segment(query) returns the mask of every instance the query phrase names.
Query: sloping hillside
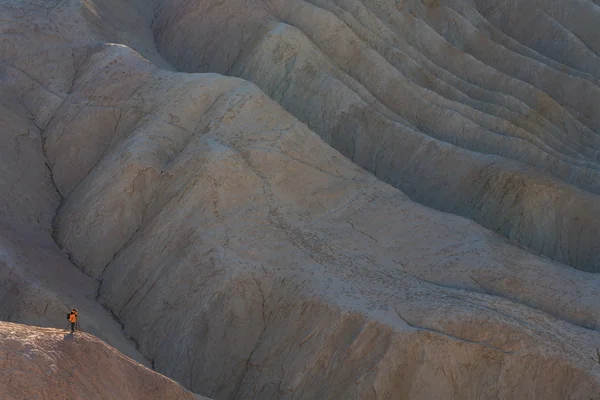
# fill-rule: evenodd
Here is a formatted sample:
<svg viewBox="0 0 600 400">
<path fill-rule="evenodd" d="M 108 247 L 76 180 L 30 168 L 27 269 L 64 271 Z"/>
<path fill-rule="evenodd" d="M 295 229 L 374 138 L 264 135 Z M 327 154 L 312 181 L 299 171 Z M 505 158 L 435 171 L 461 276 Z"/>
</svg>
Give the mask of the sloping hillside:
<svg viewBox="0 0 600 400">
<path fill-rule="evenodd" d="M 600 394 L 600 366 L 594 357 L 600 345 L 600 277 L 596 274 L 599 204 L 593 186 L 595 170 L 597 126 L 592 106 L 576 100 L 567 81 L 554 81 L 567 98 L 552 101 L 518 78 L 497 75 L 513 92 L 495 97 L 508 111 L 538 109 L 525 96 L 542 96 L 548 106 L 532 116 L 537 134 L 556 134 L 572 146 L 551 145 L 571 157 L 535 164 L 536 151 L 506 145 L 504 132 L 489 143 L 504 153 L 483 152 L 432 135 L 438 131 L 480 145 L 490 134 L 472 124 L 475 115 L 491 129 L 517 130 L 508 123 L 477 113 L 467 97 L 451 100 L 398 78 L 412 75 L 393 70 L 372 51 L 352 53 L 359 41 L 331 13 L 304 2 L 259 4 L 250 10 L 244 4 L 181 1 L 157 2 L 105 0 L 13 0 L 0 3 L 0 184 L 9 190 L 0 191 L 0 318 L 63 327 L 65 311 L 78 304 L 84 321 L 102 338 L 132 357 L 148 358 L 156 369 L 194 392 L 218 399 L 371 399 L 462 399 L 501 398 L 586 399 Z M 426 187 L 431 199 L 460 207 L 492 216 L 523 237 L 520 248 L 474 221 L 419 204 L 398 189 L 406 180 Z M 271 66 L 282 66 L 267 50 L 296 39 L 304 62 L 284 64 L 291 72 L 298 66 L 309 75 L 272 75 L 272 81 L 290 85 L 281 96 L 267 85 Z M 594 67 L 580 59 L 560 73 L 586 82 L 579 92 L 583 99 L 594 101 Z M 386 5 L 389 16 L 408 19 L 392 25 L 408 32 L 438 14 L 418 9 L 393 11 Z M 464 64 L 475 57 L 462 51 L 453 69 L 491 85 L 488 67 Z M 323 131 L 309 117 L 322 110 L 324 125 L 355 121 L 355 125 Z M 559 253 L 545 253 L 570 266 L 533 254 L 538 239 Z M 212 73 L 183 73 L 175 69 L 235 73 L 258 83 Z M 295 30 L 273 20 L 273 15 L 299 19 Z M 356 71 L 330 79 L 324 68 Z M 503 110 L 484 95 L 477 106 Z M 513 158 L 519 148 L 532 157 L 526 164 Z M 549 166 L 560 164 L 566 175 L 547 174 Z M 380 136 L 381 142 L 361 141 L 360 134 Z M 360 153 L 381 167 L 359 161 Z M 352 10 L 359 15 L 369 14 L 357 4 Z M 383 136 L 385 126 L 402 129 Z M 399 161 L 411 168 L 393 171 Z M 356 164 L 330 146 L 325 139 L 351 158 Z M 306 105 L 306 115 L 291 106 Z M 330 47 L 317 51 L 319 39 Z M 339 145 L 350 140 L 356 150 Z M 516 219 L 529 228 L 514 228 Z M 422 45 L 434 44 L 432 33 Z M 586 188 L 578 179 L 589 176 Z M 310 36 L 306 29 L 323 29 Z"/>
<path fill-rule="evenodd" d="M 536 252 L 584 271 L 600 272 L 600 109 L 600 7 L 591 1 L 517 0 L 261 0 L 223 1 L 176 0 L 160 2 L 152 24 L 160 52 L 178 69 L 193 72 L 215 72 L 249 79 L 347 157 L 422 204 L 473 219 L 484 226 Z"/>
<path fill-rule="evenodd" d="M 87 399 L 91 400 L 154 399 L 201 400 L 206 398 L 190 393 L 175 382 L 133 361 L 90 334 L 77 332 L 74 336 L 61 330 L 0 322 L 0 398 L 7 400 L 20 399 Z"/>
</svg>

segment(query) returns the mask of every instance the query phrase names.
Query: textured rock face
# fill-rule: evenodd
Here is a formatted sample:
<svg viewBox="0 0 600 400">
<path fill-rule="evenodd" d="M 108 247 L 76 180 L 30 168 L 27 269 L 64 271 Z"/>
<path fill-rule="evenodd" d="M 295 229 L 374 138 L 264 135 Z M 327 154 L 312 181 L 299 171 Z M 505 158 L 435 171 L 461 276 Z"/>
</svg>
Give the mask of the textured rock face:
<svg viewBox="0 0 600 400">
<path fill-rule="evenodd" d="M 177 0 L 165 2 L 157 10 L 154 25 L 160 52 L 178 68 L 187 71 L 216 72 L 241 77 L 255 83 L 340 152 L 420 203 L 467 217 L 539 253 L 582 270 L 600 272 L 600 200 L 600 56 L 600 7 L 592 2 L 441 0 L 435 1 L 283 0 L 230 2 Z"/>
<path fill-rule="evenodd" d="M 33 239 L 31 233 L 22 233 L 1 225 L 0 230 L 0 320 L 63 328 L 68 325 L 65 315 L 72 307 L 77 307 L 81 314 L 80 323 L 82 329 L 98 336 L 128 356 L 147 366 L 152 364 L 136 350 L 135 343 L 123 335 L 121 327 L 105 309 L 95 300 L 99 287 L 99 283 L 75 268 L 69 261 L 66 255 L 59 251 L 56 245 L 43 238 Z"/>
<path fill-rule="evenodd" d="M 173 381 L 142 366 L 123 356 L 117 351 L 91 335 L 83 333 L 71 335 L 55 329 L 39 328 L 4 322 L 0 322 L 0 397 L 4 399 L 131 399 L 178 399 L 201 400 L 206 398 L 192 394 Z"/>
<path fill-rule="evenodd" d="M 20 0 L 1 3 L 1 118 L 3 183 L 14 189 L 0 194 L 3 227 L 0 257 L 7 264 L 0 288 L 1 309 L 20 310 L 4 319 L 51 322 L 69 302 L 86 301 L 99 336 L 126 352 L 130 336 L 155 368 L 193 391 L 219 399 L 262 398 L 434 399 L 521 398 L 568 399 L 594 398 L 600 391 L 600 367 L 593 358 L 600 343 L 600 276 L 579 269 L 594 270 L 594 210 L 599 206 L 596 195 L 531 167 L 511 161 L 514 151 L 491 156 L 432 138 L 435 131 L 480 145 L 487 135 L 466 122 L 471 117 L 513 130 L 504 119 L 476 113 L 475 103 L 497 111 L 532 107 L 525 99 L 542 91 L 499 72 L 496 78 L 511 96 L 473 85 L 459 102 L 457 89 L 423 73 L 450 93 L 447 98 L 414 82 L 411 74 L 387 67 L 370 46 L 362 46 L 333 13 L 304 2 L 248 4 L 179 2 L 60 1 L 55 4 Z M 534 255 L 467 219 L 427 208 L 352 163 L 251 82 L 222 75 L 173 73 L 170 66 L 233 73 L 250 78 L 340 150 L 395 184 L 425 188 L 423 203 L 455 204 L 456 212 L 469 207 L 523 238 L 541 240 L 550 249 L 560 237 L 565 255 L 588 258 L 572 267 Z M 577 148 L 576 140 L 595 140 L 594 116 L 572 102 L 563 104 L 546 94 L 547 107 L 532 116 L 537 133 L 563 135 L 563 145 L 552 145 L 593 170 L 593 143 Z M 443 39 L 421 21 L 445 17 L 433 2 L 390 15 L 408 19 L 392 25 L 425 44 Z M 560 73 L 594 88 L 592 72 L 580 72 L 581 59 Z M 296 28 L 272 20 L 277 11 L 297 19 Z M 463 73 L 488 83 L 478 71 L 493 72 L 484 65 L 472 70 L 465 64 Z M 36 296 L 56 298 L 48 309 L 38 310 Z M 580 231 L 567 226 L 571 213 L 580 213 Z M 116 316 L 126 334 L 96 302 L 96 298 Z M 480 6 L 480 11 L 501 25 L 501 16 Z M 238 26 L 237 34 L 218 45 L 230 26 Z M 329 52 L 314 44 L 329 37 Z M 573 180 L 582 169 L 569 160 Z M 154 48 L 152 28 L 157 39 L 165 61 Z M 437 109 L 444 100 L 458 109 Z M 351 67 L 364 74 L 362 78 L 345 72 Z M 356 14 L 371 15 L 357 4 Z M 568 236 L 558 236 L 558 223 Z M 558 80 L 565 93 L 572 88 Z"/>
</svg>

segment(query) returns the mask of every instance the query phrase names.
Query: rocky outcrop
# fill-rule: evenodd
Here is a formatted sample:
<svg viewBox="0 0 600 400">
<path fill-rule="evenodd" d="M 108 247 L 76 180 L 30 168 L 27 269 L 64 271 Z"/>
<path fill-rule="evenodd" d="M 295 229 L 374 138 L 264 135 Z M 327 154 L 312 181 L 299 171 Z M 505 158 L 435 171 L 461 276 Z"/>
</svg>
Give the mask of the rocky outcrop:
<svg viewBox="0 0 600 400">
<path fill-rule="evenodd" d="M 206 398 L 188 392 L 175 382 L 148 369 L 121 354 L 92 335 L 79 332 L 73 335 L 54 329 L 36 327 L 10 323 L 0 322 L 0 397 L 7 400 L 40 398 L 57 399 L 176 399 L 202 400 Z"/>
<path fill-rule="evenodd" d="M 468 219 L 427 208 L 348 160 L 251 82 L 215 74 L 188 74 L 168 70 L 201 54 L 219 68 L 240 71 L 261 58 L 251 50 L 304 37 L 296 30 L 278 24 L 259 6 L 253 14 L 241 6 L 236 10 L 249 21 L 241 37 L 211 50 L 195 47 L 193 38 L 204 37 L 205 20 L 198 20 L 196 36 L 183 35 L 171 42 L 174 55 L 190 39 L 187 57 L 165 54 L 165 62 L 153 47 L 151 26 L 157 33 L 162 51 L 172 24 L 190 28 L 180 18 L 197 18 L 196 3 L 171 2 L 151 13 L 157 3 L 65 0 L 52 5 L 22 0 L 0 5 L 3 24 L 0 39 L 3 98 L 16 122 L 2 126 L 3 154 L 15 154 L 3 167 L 28 174 L 28 186 L 14 172 L 1 177 L 16 187 L 12 195 L 2 193 L 4 234 L 2 255 L 22 245 L 61 260 L 56 284 L 48 276 L 43 261 L 23 251 L 14 266 L 27 293 L 40 282 L 60 299 L 79 284 L 82 298 L 101 301 L 156 369 L 195 392 L 215 398 L 384 398 L 443 399 L 510 398 L 578 399 L 595 396 L 600 388 L 596 348 L 600 347 L 600 277 L 530 253 Z M 581 231 L 569 234 L 568 253 L 598 243 L 590 230 L 598 203 L 594 195 L 498 155 L 492 156 L 457 147 L 425 135 L 407 110 L 428 109 L 381 99 L 356 78 L 331 79 L 315 70 L 323 85 L 306 78 L 305 90 L 327 89 L 319 96 L 306 98 L 307 115 L 312 115 L 312 100 L 320 96 L 322 115 L 339 112 L 330 105 L 341 99 L 342 120 L 376 124 L 363 132 L 377 136 L 380 127 L 402 127 L 415 141 L 401 140 L 397 144 L 412 150 L 414 174 L 432 173 L 422 185 L 443 185 L 435 175 L 464 180 L 456 199 L 473 190 L 485 203 L 474 201 L 473 209 L 488 210 L 509 200 L 496 195 L 501 188 L 529 204 L 520 217 L 532 230 L 554 237 L 552 227 L 539 228 L 540 217 L 525 210 L 541 210 L 526 193 L 542 193 L 551 186 L 550 198 L 581 205 Z M 380 151 L 366 139 L 355 148 L 365 148 L 390 176 L 398 157 Z M 328 54 L 307 44 L 306 70 L 317 62 L 341 69 Z M 394 71 L 388 80 L 390 97 L 411 87 L 415 98 L 430 93 L 412 86 L 392 86 Z M 569 120 L 567 107 L 554 105 L 547 117 Z M 328 24 L 320 20 L 326 13 L 313 6 L 314 28 Z M 231 23 L 215 18 L 213 39 Z M 309 20 L 305 2 L 289 14 Z M 16 297 L 1 287 L 0 300 L 9 302 Z M 360 52 L 347 63 L 371 62 Z M 350 144 L 332 131 L 329 141 Z M 62 280 L 62 276 L 76 277 L 87 284 Z M 496 214 L 510 226 L 511 214 Z M 489 184 L 487 174 L 505 185 Z M 335 51 L 344 49 L 341 42 L 332 41 Z"/>
<path fill-rule="evenodd" d="M 449 0 L 434 1 L 282 0 L 229 2 L 178 0 L 163 3 L 157 10 L 153 26 L 160 52 L 180 70 L 223 73 L 252 81 L 343 154 L 422 204 L 469 218 L 535 252 L 586 271 L 600 272 L 600 204 L 600 116 L 597 105 L 600 101 L 600 7 L 591 2 L 520 1 L 514 2 Z"/>
</svg>

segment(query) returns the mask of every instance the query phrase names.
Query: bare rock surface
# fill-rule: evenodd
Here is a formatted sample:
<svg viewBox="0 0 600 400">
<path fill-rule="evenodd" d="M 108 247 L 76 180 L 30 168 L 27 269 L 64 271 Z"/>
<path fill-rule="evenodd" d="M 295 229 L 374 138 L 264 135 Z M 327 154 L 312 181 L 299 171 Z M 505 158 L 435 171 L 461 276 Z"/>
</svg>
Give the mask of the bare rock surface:
<svg viewBox="0 0 600 400">
<path fill-rule="evenodd" d="M 105 308 L 95 300 L 100 284 L 74 267 L 54 243 L 43 240 L 34 240 L 30 233 L 21 233 L 0 225 L 0 320 L 60 328 L 68 326 L 66 314 L 75 306 L 81 314 L 80 323 L 81 329 L 98 336 L 128 356 L 149 367 L 152 363 L 136 349 L 135 342 L 123 335 L 122 328 Z"/>
<path fill-rule="evenodd" d="M 4 322 L 0 322 L 0 398 L 8 400 L 19 399 L 116 399 L 161 399 L 200 400 L 205 398 L 189 392 L 175 382 L 145 367 L 126 357 L 94 336 L 86 333 L 67 334 L 57 329 L 43 328 Z"/>
<path fill-rule="evenodd" d="M 178 0 L 161 2 L 153 24 L 160 52 L 179 70 L 228 74 L 252 81 L 344 155 L 424 205 L 471 218 L 486 227 L 545 256 L 586 271 L 600 272 L 600 87 L 600 6 L 588 0 L 573 2 L 568 1 L 428 0 L 245 0 L 237 2 Z"/>
<path fill-rule="evenodd" d="M 315 35 L 273 19 L 275 3 L 236 3 L 87 0 L 40 1 L 14 0 L 0 3 L 0 119 L 2 184 L 12 190 L 0 192 L 2 277 L 0 295 L 2 319 L 29 322 L 63 320 L 60 310 L 71 302 L 84 301 L 100 337 L 132 357 L 147 358 L 161 372 L 192 391 L 218 399 L 301 399 L 324 398 L 365 399 L 464 399 L 497 398 L 590 399 L 600 393 L 600 365 L 594 357 L 600 345 L 600 276 L 593 273 L 597 262 L 597 196 L 593 192 L 594 172 L 585 188 L 573 184 L 583 169 L 595 170 L 595 116 L 572 99 L 552 100 L 537 129 L 564 121 L 563 141 L 573 146 L 547 145 L 568 155 L 573 183 L 511 160 L 511 154 L 490 154 L 461 147 L 424 133 L 419 121 L 435 124 L 450 136 L 463 129 L 477 145 L 481 131 L 468 129 L 462 109 L 451 112 L 458 125 L 419 114 L 431 109 L 394 97 L 402 93 L 436 103 L 451 101 L 406 80 L 400 87 L 397 68 L 384 75 L 373 51 L 344 42 L 352 37 L 334 13 L 301 1 L 281 10 Z M 537 255 L 463 217 L 425 207 L 363 169 L 329 146 L 322 137 L 334 144 L 355 143 L 341 152 L 377 161 L 384 178 L 426 186 L 429 199 L 478 210 L 518 236 L 529 248 L 560 249 L 573 267 Z M 280 97 L 266 86 L 268 68 L 282 68 L 279 60 L 262 58 L 279 45 L 296 45 L 307 78 L 294 74 L 275 81 L 296 89 Z M 323 124 L 353 121 L 364 135 L 380 135 L 381 147 L 361 136 L 345 139 L 343 125 L 329 137 L 304 116 L 323 115 Z M 253 83 L 212 73 L 177 73 L 170 67 L 211 70 L 206 62 L 221 72 L 263 75 L 258 85 L 301 119 L 295 117 Z M 487 99 L 518 99 L 514 107 L 530 107 L 525 99 L 539 89 L 503 75 L 501 80 L 515 92 Z M 583 58 L 560 73 L 583 80 L 593 94 L 593 65 L 578 74 Z M 426 29 L 415 19 L 418 11 L 402 13 L 413 25 L 394 23 L 396 29 Z M 319 68 L 338 72 L 351 66 L 366 75 L 361 78 L 349 73 L 334 79 Z M 399 175 L 393 165 L 407 158 L 412 168 Z M 505 123 L 474 112 L 469 113 L 497 128 Z M 337 59 L 314 43 L 319 38 L 342 57 Z M 407 136 L 385 136 L 385 127 L 411 133 Z M 407 154 L 381 152 L 381 148 L 406 149 Z M 305 115 L 293 110 L 291 104 L 306 105 Z M 386 98 L 366 84 L 370 82 L 386 92 Z M 452 100 L 453 107 L 466 107 L 470 103 Z M 237 26 L 236 35 L 226 35 L 230 26 Z M 371 15 L 357 4 L 354 11 Z M 154 34 L 163 57 L 154 48 Z M 589 141 L 577 146 L 574 137 Z M 569 225 L 577 215 L 581 225 Z M 199 37 L 211 47 L 198 46 Z M 514 228 L 515 217 L 524 228 Z"/>
</svg>

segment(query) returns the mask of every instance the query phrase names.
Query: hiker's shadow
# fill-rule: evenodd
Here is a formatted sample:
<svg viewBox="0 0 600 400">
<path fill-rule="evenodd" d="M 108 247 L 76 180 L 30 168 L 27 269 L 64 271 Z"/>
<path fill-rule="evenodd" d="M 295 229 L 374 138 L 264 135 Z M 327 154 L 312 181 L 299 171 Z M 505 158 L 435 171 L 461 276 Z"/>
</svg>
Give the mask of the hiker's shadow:
<svg viewBox="0 0 600 400">
<path fill-rule="evenodd" d="M 74 335 L 71 331 L 70 333 L 64 335 L 63 340 L 68 341 L 70 341 L 74 340 Z"/>
</svg>

